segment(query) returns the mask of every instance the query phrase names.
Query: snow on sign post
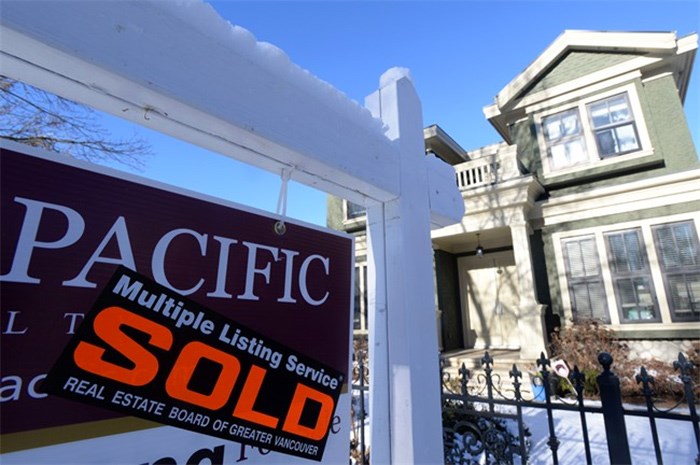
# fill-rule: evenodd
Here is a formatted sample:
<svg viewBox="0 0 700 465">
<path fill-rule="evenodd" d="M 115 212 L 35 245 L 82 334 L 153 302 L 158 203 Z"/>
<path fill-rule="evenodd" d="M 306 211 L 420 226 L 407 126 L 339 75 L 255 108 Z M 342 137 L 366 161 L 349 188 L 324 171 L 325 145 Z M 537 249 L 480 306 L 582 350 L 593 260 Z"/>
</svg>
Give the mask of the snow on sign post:
<svg viewBox="0 0 700 465">
<path fill-rule="evenodd" d="M 153 463 L 167 456 L 182 464 L 198 454 L 216 464 L 256 456 L 268 463 L 292 463 L 299 458 L 334 463 L 347 460 L 347 375 L 349 363 L 353 238 L 287 221 L 284 235 L 275 233 L 276 218 L 132 180 L 119 179 L 123 175 L 22 153 L 27 148 L 5 145 L 0 153 L 1 245 L 0 304 L 3 310 L 2 361 L 2 411 L 3 463 Z M 158 423 L 194 432 L 188 434 Z M 343 430 L 344 438 L 332 438 Z"/>
<path fill-rule="evenodd" d="M 443 227 L 460 221 L 465 210 L 452 167 L 424 154 L 421 104 L 406 73 L 385 73 L 378 91 L 369 96 L 364 108 L 291 62 L 283 52 L 271 45 L 256 42 L 252 34 L 221 19 L 211 6 L 199 0 L 118 2 L 51 2 L 3 0 L 0 22 L 0 59 L 3 74 L 274 173 L 290 173 L 294 180 L 367 207 L 369 299 L 372 383 L 370 387 L 372 450 L 372 464 L 442 462 L 437 334 L 435 330 L 430 227 Z M 194 450 L 190 462 L 218 459 L 222 449 L 218 437 L 205 444 L 192 441 L 192 433 L 175 430 L 166 440 Z M 163 441 L 146 430 L 128 436 L 130 447 Z M 346 452 L 348 434 L 329 435 L 324 461 L 336 440 Z M 3 320 L 19 325 L 19 313 L 3 308 Z M 96 441 L 92 446 L 117 449 L 116 444 Z M 174 286 L 186 291 L 197 285 L 197 281 Z M 33 394 L 38 384 L 35 377 L 26 387 Z M 341 396 L 337 411 L 349 411 Z M 262 457 L 271 464 L 274 453 Z M 48 243 L 56 238 L 37 238 Z"/>
</svg>

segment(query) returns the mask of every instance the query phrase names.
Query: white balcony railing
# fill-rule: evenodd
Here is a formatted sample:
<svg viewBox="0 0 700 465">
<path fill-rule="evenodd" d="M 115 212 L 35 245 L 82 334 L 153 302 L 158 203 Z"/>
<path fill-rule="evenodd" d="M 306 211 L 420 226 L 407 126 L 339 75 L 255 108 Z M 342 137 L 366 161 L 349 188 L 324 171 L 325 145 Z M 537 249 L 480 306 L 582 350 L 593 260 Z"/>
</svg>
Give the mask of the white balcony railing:
<svg viewBox="0 0 700 465">
<path fill-rule="evenodd" d="M 482 155 L 477 158 L 454 166 L 456 173 L 457 183 L 460 190 L 464 190 L 482 186 L 494 184 L 521 176 L 518 166 L 516 155 L 516 147 L 502 144 L 483 148 L 481 153 L 473 153 L 476 155 Z M 488 149 L 488 153 L 483 154 Z"/>
</svg>

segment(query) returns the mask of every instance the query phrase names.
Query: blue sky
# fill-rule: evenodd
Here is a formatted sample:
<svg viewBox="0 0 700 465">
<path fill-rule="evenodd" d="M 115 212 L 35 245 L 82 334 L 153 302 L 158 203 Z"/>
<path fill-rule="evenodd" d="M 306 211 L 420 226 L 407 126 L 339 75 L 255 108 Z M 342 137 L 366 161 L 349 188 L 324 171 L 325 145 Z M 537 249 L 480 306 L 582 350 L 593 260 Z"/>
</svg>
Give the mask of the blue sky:
<svg viewBox="0 0 700 465">
<path fill-rule="evenodd" d="M 395 65 L 409 68 L 423 106 L 425 126 L 437 123 L 467 150 L 500 141 L 498 135 L 485 119 L 482 110 L 505 85 L 534 60 L 566 29 L 637 31 L 676 31 L 680 37 L 700 30 L 700 1 L 516 1 L 241 1 L 210 1 L 222 17 L 251 31 L 258 40 L 272 43 L 286 52 L 293 62 L 342 91 L 350 98 L 361 102 L 378 87 L 380 74 Z M 155 154 L 140 175 L 273 212 L 277 205 L 280 182 L 279 176 L 256 169 L 153 132 L 139 128 L 141 134 L 152 142 Z M 312 223 L 325 224 L 325 194 L 292 182 L 288 198 L 288 215 Z M 696 146 L 700 147 L 700 61 L 698 57 L 693 70 L 686 105 L 686 112 Z M 110 122 L 116 132 L 131 130 L 129 123 Z"/>
</svg>

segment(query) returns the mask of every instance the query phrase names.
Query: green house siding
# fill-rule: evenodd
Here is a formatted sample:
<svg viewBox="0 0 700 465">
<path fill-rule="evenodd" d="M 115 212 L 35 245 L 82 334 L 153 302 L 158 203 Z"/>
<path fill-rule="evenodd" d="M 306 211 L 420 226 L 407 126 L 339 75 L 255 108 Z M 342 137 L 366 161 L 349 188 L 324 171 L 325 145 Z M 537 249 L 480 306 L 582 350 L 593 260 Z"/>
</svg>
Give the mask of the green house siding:
<svg viewBox="0 0 700 465">
<path fill-rule="evenodd" d="M 666 172 L 671 172 L 695 168 L 699 165 L 698 157 L 687 122 L 682 104 L 672 76 L 669 75 L 640 84 L 640 97 L 652 144 L 656 153 L 663 157 L 665 162 Z"/>
<path fill-rule="evenodd" d="M 517 155 L 520 162 L 525 171 L 525 174 L 532 173 L 542 173 L 542 165 L 541 156 L 537 140 L 536 130 L 533 118 L 530 115 L 526 120 L 522 120 L 512 125 L 510 129 L 511 137 L 513 142 L 517 147 Z"/>
<path fill-rule="evenodd" d="M 328 195 L 326 204 L 327 216 L 326 223 L 327 227 L 337 230 L 343 230 L 343 200 L 337 197 Z"/>
<path fill-rule="evenodd" d="M 612 53 L 582 52 L 572 51 L 566 55 L 550 70 L 522 93 L 517 97 L 519 98 L 548 89 L 575 79 L 623 62 L 632 59 L 639 55 L 634 54 Z"/>
<path fill-rule="evenodd" d="M 549 285 L 549 301 L 548 303 L 550 307 L 549 312 L 553 315 L 558 315 L 562 320 L 564 317 L 564 313 L 560 287 L 559 286 L 559 273 L 564 273 L 564 270 L 558 270 L 556 260 L 554 245 L 549 228 L 541 231 L 542 238 L 542 242 L 547 281 Z"/>
</svg>

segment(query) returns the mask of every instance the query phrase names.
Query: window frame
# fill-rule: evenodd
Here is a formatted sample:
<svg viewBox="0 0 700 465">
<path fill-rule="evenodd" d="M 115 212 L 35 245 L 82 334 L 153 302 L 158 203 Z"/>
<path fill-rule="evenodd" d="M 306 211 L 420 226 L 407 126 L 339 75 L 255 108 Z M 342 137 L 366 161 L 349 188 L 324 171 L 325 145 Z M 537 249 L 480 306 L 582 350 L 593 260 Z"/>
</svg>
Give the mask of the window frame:
<svg viewBox="0 0 700 465">
<path fill-rule="evenodd" d="M 645 323 L 633 321 L 623 324 L 620 320 L 611 270 L 607 254 L 600 255 L 600 259 L 611 322 L 605 325 L 615 331 L 621 331 L 624 335 L 629 332 L 651 338 L 668 337 L 669 332 L 684 332 L 700 330 L 700 320 L 674 319 L 670 307 L 672 296 L 668 294 L 664 279 L 652 230 L 654 226 L 678 222 L 688 222 L 694 225 L 696 233 L 700 239 L 700 211 L 654 216 L 646 218 L 623 221 L 618 223 L 593 225 L 581 228 L 552 232 L 550 238 L 553 250 L 556 273 L 555 281 L 557 298 L 552 301 L 555 311 L 568 321 L 573 319 L 572 303 L 569 294 L 568 279 L 565 272 L 565 265 L 562 246 L 562 241 L 573 238 L 589 235 L 595 236 L 598 252 L 606 249 L 604 233 L 626 229 L 641 228 L 643 238 L 651 270 L 652 280 L 659 310 L 660 321 Z"/>
<path fill-rule="evenodd" d="M 606 250 L 608 262 L 608 267 L 611 277 L 611 283 L 614 290 L 620 324 L 641 324 L 658 323 L 662 321 L 660 311 L 656 290 L 656 286 L 652 274 L 651 266 L 648 254 L 648 247 L 645 243 L 641 227 L 636 227 L 618 230 L 602 232 L 605 240 Z M 641 318 L 642 309 L 636 309 L 640 318 L 631 318 L 627 316 L 626 309 L 618 283 L 629 280 L 633 282 L 638 279 L 646 279 L 650 295 L 652 311 L 654 316 L 650 318 Z M 640 257 L 640 261 L 643 265 L 643 269 L 635 270 L 618 270 L 616 263 L 617 261 L 612 249 L 611 238 L 615 236 L 625 235 L 626 234 L 635 233 L 639 245 Z M 635 291 L 635 296 L 638 304 L 640 303 L 638 294 Z"/>
<path fill-rule="evenodd" d="M 635 83 L 629 83 L 603 92 L 583 97 L 579 97 L 569 103 L 548 108 L 539 111 L 533 115 L 541 161 L 544 175 L 558 175 L 581 171 L 594 167 L 614 164 L 630 159 L 652 155 L 653 151 L 637 90 Z M 613 98 L 619 95 L 624 95 L 633 121 L 638 144 L 638 148 L 613 155 L 601 156 L 593 124 L 589 110 L 589 106 L 601 101 Z M 547 118 L 573 109 L 577 109 L 584 141 L 583 145 L 587 155 L 586 161 L 558 168 L 554 164 L 551 156 L 550 145 L 545 134 L 544 123 Z"/>
<path fill-rule="evenodd" d="M 672 321 L 675 322 L 698 322 L 698 316 L 692 315 L 700 313 L 700 300 L 698 303 L 698 310 L 694 311 L 691 309 L 688 316 L 679 316 L 675 307 L 675 299 L 673 298 L 672 285 L 669 278 L 681 275 L 696 274 L 700 275 L 700 259 L 695 259 L 696 263 L 692 265 L 679 265 L 676 270 L 669 270 L 664 263 L 663 252 L 657 233 L 658 230 L 679 225 L 689 225 L 691 228 L 691 239 L 694 243 L 695 250 L 700 252 L 700 241 L 698 237 L 698 231 L 695 224 L 691 218 L 687 220 L 675 221 L 656 224 L 651 226 L 652 235 L 654 242 L 654 247 L 658 256 L 659 268 L 662 275 Z"/>
<path fill-rule="evenodd" d="M 605 324 L 610 324 L 611 321 L 604 276 L 597 243 L 595 235 L 591 234 L 583 234 L 585 235 L 572 236 L 561 239 L 559 243 L 561 252 L 566 280 L 566 284 L 571 312 L 573 319 L 582 318 L 589 318 L 598 320 Z M 595 250 L 596 271 L 597 273 L 595 280 L 588 276 L 581 278 L 574 278 L 572 277 L 567 244 L 571 242 L 576 242 L 580 244 L 582 240 L 592 240 Z M 575 295 L 573 289 L 575 285 L 584 283 L 588 285 L 597 281 L 601 288 L 604 299 L 603 308 L 604 318 L 601 319 L 594 316 L 592 310 L 590 315 L 578 315 L 575 306 Z"/>
</svg>

